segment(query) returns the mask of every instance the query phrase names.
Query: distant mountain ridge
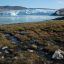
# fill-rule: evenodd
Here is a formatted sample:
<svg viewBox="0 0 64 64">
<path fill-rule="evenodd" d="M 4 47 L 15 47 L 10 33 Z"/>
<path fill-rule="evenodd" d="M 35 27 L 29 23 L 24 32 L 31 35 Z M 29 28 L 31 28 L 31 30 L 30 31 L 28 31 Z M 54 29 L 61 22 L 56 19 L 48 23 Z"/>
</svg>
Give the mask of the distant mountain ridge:
<svg viewBox="0 0 64 64">
<path fill-rule="evenodd" d="M 47 9 L 51 10 L 55 10 L 57 9 L 45 8 L 28 8 L 21 6 L 0 6 L 0 10 L 5 10 L 3 9 L 8 10 L 16 10 L 27 9 L 43 9 L 47 10 Z"/>
<path fill-rule="evenodd" d="M 26 7 L 18 6 L 0 6 L 0 10 L 17 10 L 26 9 Z"/>
</svg>

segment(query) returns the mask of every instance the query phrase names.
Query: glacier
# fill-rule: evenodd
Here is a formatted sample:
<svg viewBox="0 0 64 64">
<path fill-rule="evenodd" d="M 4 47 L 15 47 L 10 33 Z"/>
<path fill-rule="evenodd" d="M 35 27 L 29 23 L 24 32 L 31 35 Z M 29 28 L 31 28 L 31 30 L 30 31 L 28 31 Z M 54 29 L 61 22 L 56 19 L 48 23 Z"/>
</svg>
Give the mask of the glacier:
<svg viewBox="0 0 64 64">
<path fill-rule="evenodd" d="M 16 16 L 29 15 L 49 15 L 53 14 L 56 10 L 51 10 L 39 9 L 25 9 L 21 10 L 10 10 L 4 11 L 0 11 L 0 16 Z"/>
</svg>

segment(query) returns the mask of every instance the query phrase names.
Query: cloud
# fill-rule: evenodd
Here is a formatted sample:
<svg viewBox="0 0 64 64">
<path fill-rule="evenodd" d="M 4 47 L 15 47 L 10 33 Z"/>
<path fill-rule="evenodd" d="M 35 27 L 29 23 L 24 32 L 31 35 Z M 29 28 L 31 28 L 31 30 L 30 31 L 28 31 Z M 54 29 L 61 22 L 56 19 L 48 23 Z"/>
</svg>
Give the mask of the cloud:
<svg viewBox="0 0 64 64">
<path fill-rule="evenodd" d="M 63 4 L 63 1 L 58 1 L 59 4 Z"/>
<path fill-rule="evenodd" d="M 64 4 L 64 0 L 57 0 L 58 4 Z"/>
</svg>

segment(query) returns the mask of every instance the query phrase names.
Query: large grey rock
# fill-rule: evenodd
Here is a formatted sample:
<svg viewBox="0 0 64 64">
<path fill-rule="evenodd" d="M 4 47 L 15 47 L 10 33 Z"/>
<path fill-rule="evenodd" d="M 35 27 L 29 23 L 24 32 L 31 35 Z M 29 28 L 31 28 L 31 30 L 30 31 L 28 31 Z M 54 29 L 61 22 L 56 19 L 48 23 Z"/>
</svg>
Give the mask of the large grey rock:
<svg viewBox="0 0 64 64">
<path fill-rule="evenodd" d="M 63 51 L 59 49 L 58 50 L 57 49 L 53 55 L 52 54 L 52 59 L 64 59 L 64 58 L 63 54 L 64 56 L 64 51 Z"/>
<path fill-rule="evenodd" d="M 64 16 L 64 8 L 62 9 L 60 9 L 56 11 L 53 15 Z"/>
</svg>

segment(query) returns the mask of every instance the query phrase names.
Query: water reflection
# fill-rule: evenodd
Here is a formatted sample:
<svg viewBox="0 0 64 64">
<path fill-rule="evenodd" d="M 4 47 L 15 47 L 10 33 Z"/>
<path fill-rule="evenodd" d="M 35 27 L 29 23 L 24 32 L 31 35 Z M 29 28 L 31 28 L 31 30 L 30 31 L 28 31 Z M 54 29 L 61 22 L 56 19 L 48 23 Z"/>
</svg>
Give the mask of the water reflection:
<svg viewBox="0 0 64 64">
<path fill-rule="evenodd" d="M 21 15 L 23 16 L 10 17 L 0 17 L 0 24 L 10 24 L 17 23 L 30 22 L 42 21 L 47 20 L 53 19 L 59 17 L 57 16 L 49 16 L 37 15 Z"/>
</svg>

